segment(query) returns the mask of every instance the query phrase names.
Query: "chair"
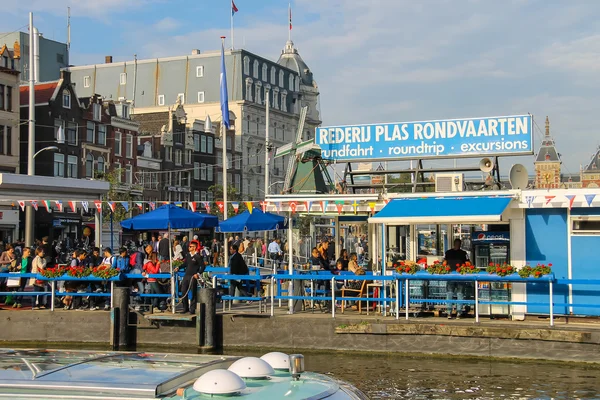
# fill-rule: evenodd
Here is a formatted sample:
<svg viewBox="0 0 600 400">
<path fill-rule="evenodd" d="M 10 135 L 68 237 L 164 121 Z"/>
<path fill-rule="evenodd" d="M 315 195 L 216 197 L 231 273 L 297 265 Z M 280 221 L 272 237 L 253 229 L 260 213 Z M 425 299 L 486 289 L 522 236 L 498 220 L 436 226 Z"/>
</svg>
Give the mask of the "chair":
<svg viewBox="0 0 600 400">
<path fill-rule="evenodd" d="M 341 312 L 344 313 L 345 303 L 344 297 L 366 297 L 366 292 L 367 288 L 368 280 L 363 280 L 360 289 L 354 289 L 342 287 L 341 291 L 341 295 L 340 299 L 342 300 Z M 362 301 L 358 301 L 358 310 L 360 314 L 362 311 Z M 367 306 L 368 308 L 368 303 Z"/>
</svg>

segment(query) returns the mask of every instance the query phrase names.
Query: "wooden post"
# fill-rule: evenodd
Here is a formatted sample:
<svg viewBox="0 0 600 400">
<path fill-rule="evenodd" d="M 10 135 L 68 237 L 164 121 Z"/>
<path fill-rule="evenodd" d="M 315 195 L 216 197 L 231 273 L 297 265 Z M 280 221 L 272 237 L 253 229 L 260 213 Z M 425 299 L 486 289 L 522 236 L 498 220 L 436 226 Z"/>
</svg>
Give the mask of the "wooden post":
<svg viewBox="0 0 600 400">
<path fill-rule="evenodd" d="M 121 350 L 127 347 L 129 343 L 128 342 L 127 332 L 128 326 L 129 291 L 127 287 L 114 287 L 114 306 L 111 310 L 111 345 L 114 350 Z"/>
</svg>

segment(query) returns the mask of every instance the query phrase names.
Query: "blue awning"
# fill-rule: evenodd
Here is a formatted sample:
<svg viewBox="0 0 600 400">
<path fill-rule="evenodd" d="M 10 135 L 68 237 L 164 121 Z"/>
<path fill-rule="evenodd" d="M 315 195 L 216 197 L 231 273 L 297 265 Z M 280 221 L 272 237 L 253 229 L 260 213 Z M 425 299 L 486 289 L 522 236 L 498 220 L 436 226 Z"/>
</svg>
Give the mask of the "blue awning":
<svg viewBox="0 0 600 400">
<path fill-rule="evenodd" d="M 449 196 L 447 197 L 434 197 L 412 198 L 393 199 L 380 211 L 369 219 L 369 223 L 381 223 L 398 225 L 424 223 L 488 223 L 502 221 L 502 214 L 512 200 L 512 196 L 467 196 L 463 197 Z"/>
</svg>

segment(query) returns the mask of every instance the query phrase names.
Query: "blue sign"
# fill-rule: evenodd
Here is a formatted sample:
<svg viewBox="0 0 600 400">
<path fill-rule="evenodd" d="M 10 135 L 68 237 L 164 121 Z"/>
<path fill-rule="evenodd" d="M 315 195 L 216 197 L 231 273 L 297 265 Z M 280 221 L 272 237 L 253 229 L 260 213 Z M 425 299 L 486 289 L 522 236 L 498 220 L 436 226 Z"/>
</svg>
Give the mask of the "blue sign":
<svg viewBox="0 0 600 400">
<path fill-rule="evenodd" d="M 479 243 L 502 242 L 510 242 L 510 237 L 509 232 L 472 232 L 472 242 L 476 244 Z"/>
<path fill-rule="evenodd" d="M 474 157 L 498 155 L 514 155 L 533 154 L 532 116 L 528 115 L 512 116 L 397 123 L 327 127 L 316 127 L 315 143 L 321 147 L 323 159 L 354 162 L 360 161 L 388 159 L 392 160 L 438 158 Z"/>
</svg>

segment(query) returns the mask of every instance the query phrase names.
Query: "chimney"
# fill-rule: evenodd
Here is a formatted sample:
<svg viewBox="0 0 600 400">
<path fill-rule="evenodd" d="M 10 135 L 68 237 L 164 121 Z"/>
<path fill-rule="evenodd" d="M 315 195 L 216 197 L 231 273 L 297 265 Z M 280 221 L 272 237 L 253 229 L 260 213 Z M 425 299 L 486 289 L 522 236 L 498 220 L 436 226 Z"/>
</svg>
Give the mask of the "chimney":
<svg viewBox="0 0 600 400">
<path fill-rule="evenodd" d="M 111 56 L 105 56 L 105 63 L 108 64 L 112 63 L 113 61 L 113 57 Z"/>
<path fill-rule="evenodd" d="M 201 54 L 201 51 L 198 49 L 193 49 L 191 54 L 193 55 L 197 55 Z"/>
</svg>

